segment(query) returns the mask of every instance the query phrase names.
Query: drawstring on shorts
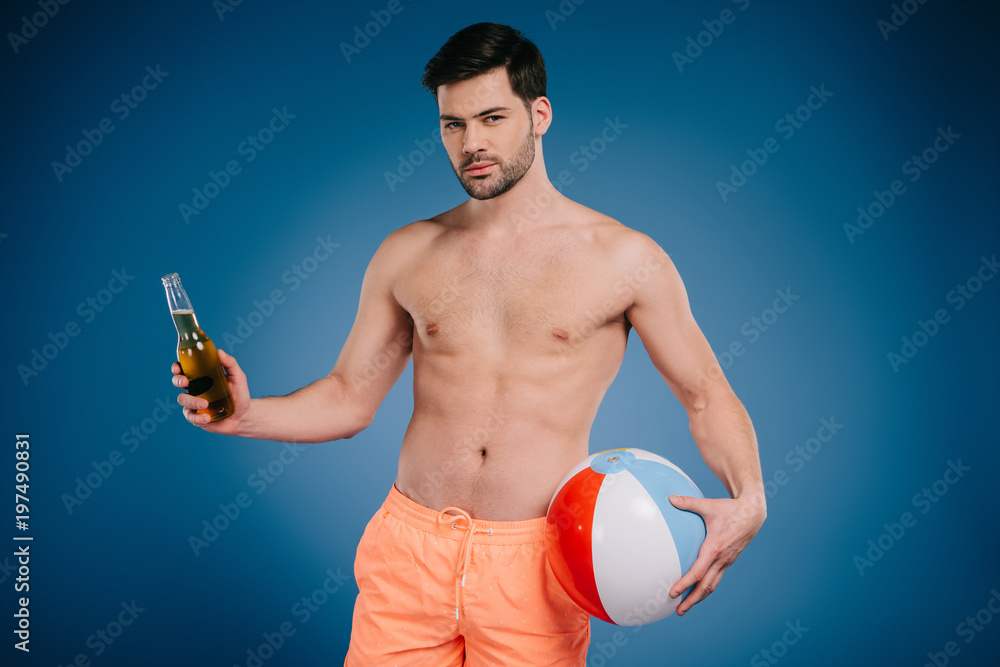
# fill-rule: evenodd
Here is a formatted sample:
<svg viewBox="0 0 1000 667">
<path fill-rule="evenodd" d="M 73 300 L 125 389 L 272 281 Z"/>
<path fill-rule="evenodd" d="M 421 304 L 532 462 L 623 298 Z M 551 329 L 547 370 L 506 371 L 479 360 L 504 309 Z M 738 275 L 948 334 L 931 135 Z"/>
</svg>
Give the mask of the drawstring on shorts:
<svg viewBox="0 0 1000 667">
<path fill-rule="evenodd" d="M 456 573 L 455 600 L 456 610 L 456 620 L 459 620 L 460 602 L 460 587 L 464 589 L 467 569 L 471 559 L 472 551 L 472 538 L 477 533 L 490 535 L 494 534 L 492 528 L 484 529 L 477 526 L 477 522 L 473 520 L 467 512 L 458 507 L 446 507 L 438 513 L 438 522 L 447 521 L 446 517 L 451 516 L 452 520 L 451 526 L 454 531 L 463 528 L 468 531 L 463 539 L 462 551 L 459 560 L 460 568 Z M 449 511 L 457 512 L 457 515 L 448 515 Z M 465 525 L 460 525 L 460 520 L 464 519 Z"/>
</svg>

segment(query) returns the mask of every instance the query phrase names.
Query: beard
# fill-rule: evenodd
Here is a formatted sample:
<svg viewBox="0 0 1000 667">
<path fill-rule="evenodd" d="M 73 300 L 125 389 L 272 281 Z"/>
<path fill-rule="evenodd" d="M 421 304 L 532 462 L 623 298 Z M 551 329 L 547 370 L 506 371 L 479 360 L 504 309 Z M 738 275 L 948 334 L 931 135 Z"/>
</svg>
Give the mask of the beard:
<svg viewBox="0 0 1000 667">
<path fill-rule="evenodd" d="M 494 154 L 477 154 L 472 156 L 458 168 L 453 168 L 463 187 L 470 197 L 479 200 L 491 199 L 507 192 L 517 184 L 532 165 L 535 154 L 533 123 L 528 133 L 510 160 L 505 160 Z M 496 168 L 488 174 L 481 176 L 473 176 L 466 173 L 465 169 L 478 162 L 496 163 Z"/>
</svg>

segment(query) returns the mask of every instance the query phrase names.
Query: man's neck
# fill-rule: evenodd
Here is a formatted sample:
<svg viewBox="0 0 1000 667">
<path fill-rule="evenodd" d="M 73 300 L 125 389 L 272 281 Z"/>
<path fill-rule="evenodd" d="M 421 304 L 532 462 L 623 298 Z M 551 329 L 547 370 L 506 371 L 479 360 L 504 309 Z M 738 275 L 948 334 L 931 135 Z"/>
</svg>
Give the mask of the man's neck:
<svg viewBox="0 0 1000 667">
<path fill-rule="evenodd" d="M 463 206 L 468 227 L 499 234 L 517 233 L 543 224 L 552 218 L 545 213 L 552 210 L 562 196 L 549 180 L 542 162 L 537 159 L 521 180 L 510 190 L 503 194 L 493 198 L 484 200 L 469 199 Z"/>
</svg>

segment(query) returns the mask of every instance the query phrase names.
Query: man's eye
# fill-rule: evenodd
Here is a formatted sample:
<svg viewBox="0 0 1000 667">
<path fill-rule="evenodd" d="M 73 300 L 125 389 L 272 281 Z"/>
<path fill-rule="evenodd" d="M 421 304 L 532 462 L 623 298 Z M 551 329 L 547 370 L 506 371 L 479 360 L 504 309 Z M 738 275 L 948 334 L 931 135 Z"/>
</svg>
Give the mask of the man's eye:
<svg viewBox="0 0 1000 667">
<path fill-rule="evenodd" d="M 460 125 L 460 122 L 456 121 L 446 123 L 445 128 L 448 129 L 453 129 L 459 125 Z"/>
<path fill-rule="evenodd" d="M 491 120 L 495 122 L 503 119 L 505 117 L 497 115 L 487 117 L 488 120 Z"/>
</svg>

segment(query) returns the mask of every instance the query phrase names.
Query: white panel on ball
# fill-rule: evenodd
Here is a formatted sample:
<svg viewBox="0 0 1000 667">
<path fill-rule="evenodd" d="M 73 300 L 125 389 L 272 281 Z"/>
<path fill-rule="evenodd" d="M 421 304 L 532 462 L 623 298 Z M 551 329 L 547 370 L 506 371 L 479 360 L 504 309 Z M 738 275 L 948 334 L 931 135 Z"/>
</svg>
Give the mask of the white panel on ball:
<svg viewBox="0 0 1000 667">
<path fill-rule="evenodd" d="M 601 601 L 608 614 L 616 624 L 626 626 L 645 624 L 664 618 L 673 612 L 680 600 L 669 598 L 669 586 L 682 575 L 672 536 L 655 502 L 641 484 L 628 471 L 607 476 L 598 494 L 594 510 L 593 559 L 595 578 Z M 641 535 L 642 549 L 634 549 L 637 537 Z M 635 503 L 642 505 L 637 513 Z M 657 582 L 651 589 L 649 582 Z"/>
</svg>

